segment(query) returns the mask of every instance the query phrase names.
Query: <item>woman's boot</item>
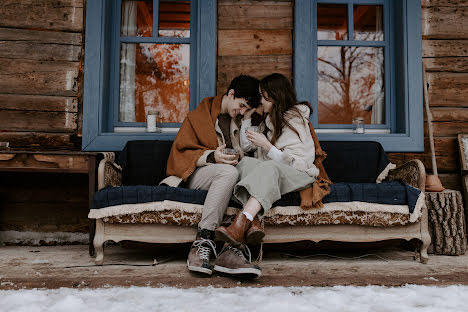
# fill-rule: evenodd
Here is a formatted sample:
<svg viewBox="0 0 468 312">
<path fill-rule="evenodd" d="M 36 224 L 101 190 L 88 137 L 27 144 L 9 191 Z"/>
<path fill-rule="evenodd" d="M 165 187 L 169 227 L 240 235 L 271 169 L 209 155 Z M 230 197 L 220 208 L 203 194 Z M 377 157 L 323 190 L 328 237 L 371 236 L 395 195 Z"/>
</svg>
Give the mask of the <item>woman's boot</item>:
<svg viewBox="0 0 468 312">
<path fill-rule="evenodd" d="M 265 235 L 264 230 L 258 217 L 259 216 L 255 216 L 246 234 L 246 241 L 248 245 L 260 245 Z"/>
<path fill-rule="evenodd" d="M 241 212 L 237 214 L 237 215 L 231 225 L 227 227 L 222 226 L 218 227 L 215 231 L 216 239 L 221 240 L 227 242 L 236 247 L 244 243 L 245 243 L 245 234 L 251 225 L 251 221 L 247 219 L 247 217 Z"/>
</svg>

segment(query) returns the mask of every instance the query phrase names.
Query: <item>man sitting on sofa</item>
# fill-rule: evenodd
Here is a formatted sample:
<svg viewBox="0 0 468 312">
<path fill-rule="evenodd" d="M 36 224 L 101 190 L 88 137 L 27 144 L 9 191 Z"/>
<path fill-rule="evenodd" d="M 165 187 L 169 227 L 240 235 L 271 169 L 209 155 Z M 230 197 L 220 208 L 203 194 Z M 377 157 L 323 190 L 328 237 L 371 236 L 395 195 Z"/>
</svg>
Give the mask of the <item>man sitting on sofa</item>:
<svg viewBox="0 0 468 312">
<path fill-rule="evenodd" d="M 240 120 L 239 115 L 250 114 L 259 104 L 259 81 L 251 76 L 241 75 L 232 80 L 225 94 L 203 99 L 196 109 L 190 112 L 184 121 L 174 141 L 167 163 L 167 177 L 162 183 L 175 187 L 183 183 L 189 188 L 208 191 L 204 204 L 201 220 L 199 224 L 196 239 L 193 243 L 187 260 L 188 270 L 210 275 L 213 269 L 209 259 L 217 256 L 214 240 L 214 230 L 221 223 L 231 197 L 234 185 L 238 182 L 238 172 L 235 166 L 243 155 L 239 142 Z M 227 268 L 234 274 L 242 274 L 256 267 L 247 260 L 241 250 L 231 247 L 223 249 L 222 253 L 231 253 L 223 255 L 222 260 L 215 261 L 215 265 Z M 239 155 L 231 155 L 223 153 L 223 149 L 234 149 L 238 151 Z M 259 222 L 252 222 L 252 232 L 261 230 Z"/>
</svg>

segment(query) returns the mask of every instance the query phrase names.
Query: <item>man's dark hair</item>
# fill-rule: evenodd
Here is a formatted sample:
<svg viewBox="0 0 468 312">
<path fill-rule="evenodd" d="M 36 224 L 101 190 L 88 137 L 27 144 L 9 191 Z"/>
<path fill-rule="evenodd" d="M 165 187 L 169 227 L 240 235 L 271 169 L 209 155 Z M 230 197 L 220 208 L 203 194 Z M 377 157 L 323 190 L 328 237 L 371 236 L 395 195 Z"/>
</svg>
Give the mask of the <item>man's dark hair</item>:
<svg viewBox="0 0 468 312">
<path fill-rule="evenodd" d="M 257 108 L 260 103 L 259 84 L 259 80 L 251 76 L 247 75 L 241 75 L 234 78 L 231 82 L 226 92 L 226 95 L 232 88 L 234 91 L 234 98 L 242 98 L 246 99 L 248 105 L 253 108 Z"/>
</svg>

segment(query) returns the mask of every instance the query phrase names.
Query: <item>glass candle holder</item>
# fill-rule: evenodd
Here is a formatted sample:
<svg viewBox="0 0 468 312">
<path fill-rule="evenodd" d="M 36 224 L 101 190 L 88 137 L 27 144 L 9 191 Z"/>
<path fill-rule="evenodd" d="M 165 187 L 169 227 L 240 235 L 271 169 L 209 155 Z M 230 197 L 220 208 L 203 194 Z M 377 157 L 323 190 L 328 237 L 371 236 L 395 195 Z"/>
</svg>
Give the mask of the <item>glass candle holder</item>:
<svg viewBox="0 0 468 312">
<path fill-rule="evenodd" d="M 160 119 L 160 115 L 159 111 L 153 110 L 149 110 L 146 117 L 146 131 L 149 132 L 161 132 Z"/>
<path fill-rule="evenodd" d="M 364 118 L 362 117 L 354 117 L 353 120 L 353 133 L 358 134 L 363 134 L 365 133 L 364 122 Z"/>
<path fill-rule="evenodd" d="M 236 149 L 234 149 L 226 148 L 222 150 L 223 154 L 230 155 L 235 155 L 239 154 L 239 151 Z"/>
<path fill-rule="evenodd" d="M 235 149 L 226 148 L 222 150 L 222 153 L 228 155 L 233 155 L 237 156 L 236 159 L 240 158 L 239 157 L 239 153 L 240 154 L 238 150 L 236 149 Z"/>
</svg>

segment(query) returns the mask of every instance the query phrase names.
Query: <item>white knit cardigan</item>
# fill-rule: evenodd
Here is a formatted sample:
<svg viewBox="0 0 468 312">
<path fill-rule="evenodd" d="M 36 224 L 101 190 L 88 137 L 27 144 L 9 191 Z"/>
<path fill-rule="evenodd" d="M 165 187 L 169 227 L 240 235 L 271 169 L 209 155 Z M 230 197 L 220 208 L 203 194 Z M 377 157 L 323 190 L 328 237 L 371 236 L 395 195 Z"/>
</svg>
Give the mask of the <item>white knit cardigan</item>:
<svg viewBox="0 0 468 312">
<path fill-rule="evenodd" d="M 284 126 L 283 130 L 274 145 L 279 150 L 282 152 L 282 162 L 300 171 L 306 172 L 309 176 L 318 177 L 319 171 L 314 164 L 315 156 L 315 149 L 314 142 L 309 129 L 309 122 L 310 110 L 308 106 L 300 104 L 296 106 L 300 113 L 300 117 L 295 111 L 290 110 L 285 113 L 285 119 L 298 131 L 299 137 L 290 127 Z M 265 122 L 261 127 L 262 131 L 267 128 L 266 136 L 271 142 L 274 128 L 269 115 L 267 115 Z M 261 160 L 271 160 L 267 151 L 258 146 L 255 157 Z M 250 142 L 245 142 L 245 136 L 241 136 L 241 145 L 245 151 L 251 150 L 256 147 Z M 245 127 L 249 126 L 251 122 L 247 121 L 242 124 L 241 134 Z"/>
</svg>

